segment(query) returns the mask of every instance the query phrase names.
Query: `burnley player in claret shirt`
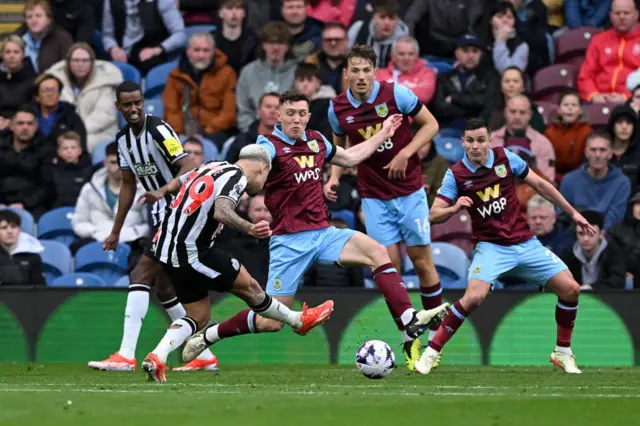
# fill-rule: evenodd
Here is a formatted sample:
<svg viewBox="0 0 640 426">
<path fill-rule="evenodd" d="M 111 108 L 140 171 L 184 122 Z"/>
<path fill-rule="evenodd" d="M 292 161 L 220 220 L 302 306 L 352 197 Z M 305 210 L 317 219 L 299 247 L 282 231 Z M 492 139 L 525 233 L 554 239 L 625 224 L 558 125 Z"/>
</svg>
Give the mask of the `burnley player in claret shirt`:
<svg viewBox="0 0 640 426">
<path fill-rule="evenodd" d="M 581 230 L 590 235 L 595 235 L 595 230 L 582 215 L 575 210 L 552 184 L 536 175 L 519 156 L 501 147 L 491 148 L 491 140 L 486 126 L 481 120 L 473 119 L 468 122 L 462 138 L 465 156 L 447 171 L 431 211 L 430 218 L 433 223 L 442 223 L 462 209 L 467 209 L 472 221 L 473 238 L 476 245 L 469 273 L 468 287 L 463 297 L 454 304 L 428 347 L 415 365 L 416 372 L 428 375 L 437 359 L 442 348 L 467 318 L 483 301 L 498 278 L 504 275 L 515 276 L 547 288 L 558 296 L 555 315 L 557 326 L 557 337 L 556 346 L 550 357 L 551 362 L 568 373 L 580 373 L 570 346 L 572 333 L 577 312 L 580 287 L 564 263 L 533 236 L 520 212 L 520 206 L 515 193 L 516 179 L 522 179 L 542 196 L 567 213 Z"/>
<path fill-rule="evenodd" d="M 346 91 L 331 101 L 328 114 L 333 133 L 334 144 L 344 146 L 346 137 L 351 146 L 359 144 L 379 132 L 385 119 L 392 114 L 403 114 L 402 123 L 393 136 L 389 138 L 367 159 L 358 166 L 357 173 L 358 183 L 367 234 L 386 248 L 393 263 L 399 271 L 402 264 L 400 244 L 404 243 L 419 279 L 423 309 L 429 310 L 442 304 L 442 292 L 439 278 L 431 254 L 429 212 L 428 202 L 423 186 L 422 166 L 417 152 L 431 141 L 438 131 L 438 124 L 434 117 L 411 90 L 399 84 L 374 81 L 376 54 L 370 46 L 356 45 L 348 53 L 344 75 L 350 85 Z M 403 349 L 408 367 L 411 371 L 420 354 L 420 341 L 403 333 Z M 342 170 L 339 166 L 333 166 L 330 181 L 325 186 L 325 196 L 331 201 L 336 201 L 336 190 Z M 419 131 L 413 136 L 410 120 L 419 126 Z M 429 332 L 429 339 L 434 336 L 437 325 Z"/>
</svg>

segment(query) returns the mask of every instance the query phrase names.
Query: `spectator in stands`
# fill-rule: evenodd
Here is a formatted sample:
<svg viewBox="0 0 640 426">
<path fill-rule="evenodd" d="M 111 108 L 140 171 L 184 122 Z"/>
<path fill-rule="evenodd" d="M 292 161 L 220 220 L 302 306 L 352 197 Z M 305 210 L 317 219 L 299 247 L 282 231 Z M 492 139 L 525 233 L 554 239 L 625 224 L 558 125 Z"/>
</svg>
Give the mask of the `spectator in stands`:
<svg viewBox="0 0 640 426">
<path fill-rule="evenodd" d="M 619 168 L 608 164 L 612 157 L 612 142 L 610 136 L 606 133 L 594 131 L 587 137 L 585 153 L 587 163 L 578 169 L 565 175 L 560 186 L 560 193 L 577 209 L 587 209 L 596 211 L 604 216 L 604 229 L 608 230 L 623 219 L 627 206 L 630 194 L 630 181 Z"/>
<path fill-rule="evenodd" d="M 37 285 L 45 285 L 43 266 L 40 255 L 45 249 L 35 237 L 21 231 L 21 217 L 11 210 L 0 210 L 0 286 Z"/>
<path fill-rule="evenodd" d="M 627 82 L 627 86 L 631 93 L 631 96 L 627 103 L 635 112 L 640 118 L 640 69 L 629 75 Z M 634 74 L 636 74 L 638 79 L 637 81 L 631 81 L 632 85 L 629 84 L 631 79 Z"/>
<path fill-rule="evenodd" d="M 117 211 L 119 194 L 122 184 L 122 174 L 118 164 L 118 150 L 117 143 L 113 142 L 106 147 L 106 157 L 104 161 L 104 167 L 94 173 L 90 182 L 83 186 L 77 201 L 72 221 L 73 231 L 82 239 L 73 243 L 70 248 L 74 253 L 82 246 L 94 241 L 103 241 L 109 236 Z M 120 243 L 132 243 L 139 239 L 149 237 L 150 229 L 146 207 L 138 203 L 134 203 L 126 217 L 120 236 Z M 135 200 L 144 192 L 143 187 L 138 183 Z"/>
<path fill-rule="evenodd" d="M 437 75 L 436 91 L 430 107 L 434 115 L 439 121 L 441 127 L 464 128 L 467 119 L 478 115 L 485 108 L 486 99 L 496 77 L 494 71 L 481 72 L 478 67 L 483 54 L 484 46 L 480 39 L 475 34 L 465 34 L 457 39 L 455 53 L 457 64 L 453 70 Z"/>
<path fill-rule="evenodd" d="M 516 26 L 517 19 L 515 9 L 512 4 L 507 1 L 500 1 L 492 8 L 490 24 L 491 27 L 489 31 L 493 62 L 496 70 L 500 73 L 510 67 L 516 67 L 524 72 L 527 68 L 529 59 L 529 46 L 520 35 Z"/>
<path fill-rule="evenodd" d="M 86 0 L 53 0 L 51 5 L 53 9 L 54 22 L 59 25 L 67 31 L 75 42 L 92 43 L 96 29 L 95 22 L 95 16 L 93 8 Z"/>
<path fill-rule="evenodd" d="M 610 164 L 619 167 L 625 175 L 629 178 L 631 186 L 631 194 L 635 193 L 640 177 L 639 169 L 640 167 L 640 150 L 638 150 L 638 139 L 639 135 L 637 129 L 638 117 L 634 110 L 626 104 L 615 107 L 609 117 L 607 129 L 612 141 L 612 156 Z"/>
<path fill-rule="evenodd" d="M 246 15 L 246 6 L 244 0 L 225 0 L 220 4 L 219 15 L 222 24 L 214 33 L 216 47 L 220 50 L 227 56 L 229 65 L 235 70 L 238 76 L 242 68 L 247 64 L 255 59 L 256 50 L 258 46 L 258 38 L 255 32 L 246 25 L 245 17 Z"/>
<path fill-rule="evenodd" d="M 116 66 L 107 61 L 96 60 L 95 54 L 91 46 L 85 43 L 76 43 L 70 48 L 65 60 L 58 62 L 46 72 L 56 77 L 62 82 L 62 88 L 60 96 L 61 101 L 74 105 L 77 113 L 83 121 L 87 134 L 87 147 L 89 152 L 93 151 L 96 146 L 106 140 L 115 138 L 118 128 L 118 115 L 115 105 L 116 98 L 115 96 L 116 86 L 123 81 L 122 73 Z"/>
<path fill-rule="evenodd" d="M 418 154 L 422 161 L 423 187 L 427 195 L 429 206 L 433 204 L 438 190 L 440 189 L 445 174 L 450 165 L 446 159 L 438 155 L 437 151 L 432 143 L 427 143 L 418 153 Z"/>
<path fill-rule="evenodd" d="M 214 39 L 210 33 L 200 32 L 192 35 L 189 39 L 187 49 L 178 66 L 170 72 L 163 95 L 164 119 L 178 134 L 201 135 L 220 142 L 228 138 L 224 133 L 234 128 L 236 123 L 236 101 L 235 96 L 236 74 L 232 67 L 227 64 L 227 56 L 215 47 Z"/>
<path fill-rule="evenodd" d="M 428 104 L 433 97 L 436 87 L 436 73 L 434 69 L 427 66 L 423 60 L 419 57 L 419 47 L 416 40 L 410 36 L 401 36 L 393 43 L 391 60 L 386 68 L 378 68 L 376 71 L 376 80 L 381 81 L 395 82 L 411 89 L 423 104 Z"/>
<path fill-rule="evenodd" d="M 199 165 L 205 161 L 204 156 L 204 150 L 202 142 L 196 137 L 192 137 L 185 140 L 183 144 L 184 151 L 192 158 L 194 164 Z"/>
<path fill-rule="evenodd" d="M 340 178 L 338 187 L 334 188 L 336 192 L 336 197 L 335 201 L 327 200 L 327 204 L 330 210 L 334 211 L 343 210 L 350 210 L 355 214 L 361 203 L 360 195 L 357 189 L 357 169 L 354 167 L 350 168 L 344 168 L 343 173 Z M 328 175 L 324 182 L 328 181 Z"/>
<path fill-rule="evenodd" d="M 571 29 L 582 27 L 603 27 L 607 20 L 611 3 L 611 0 L 564 0 L 564 4 L 565 24 Z"/>
<path fill-rule="evenodd" d="M 532 115 L 530 123 L 532 128 L 538 132 L 543 133 L 546 128 L 543 117 L 539 112 L 536 104 L 532 102 L 530 97 L 526 92 L 525 81 L 526 83 L 526 75 L 517 67 L 508 67 L 502 74 L 498 84 L 495 85 L 490 89 L 486 99 L 487 106 L 482 113 L 482 118 L 487 121 L 490 129 L 496 129 L 504 126 L 505 122 L 504 110 L 507 100 L 515 96 L 522 95 L 526 95 L 529 99 L 531 103 Z"/>
<path fill-rule="evenodd" d="M 339 23 L 345 27 L 347 27 L 351 24 L 358 0 L 306 0 L 306 12 L 307 16 L 315 19 L 325 24 L 334 23 Z"/>
<path fill-rule="evenodd" d="M 564 8 L 564 4 L 565 0 L 542 0 L 543 4 L 547 7 L 548 15 L 548 31 L 552 34 L 565 26 Z"/>
<path fill-rule="evenodd" d="M 32 106 L 24 105 L 18 108 L 12 119 L 10 130 L 0 133 L 0 204 L 5 204 L 15 208 L 27 209 L 36 219 L 47 210 L 47 190 L 43 182 L 44 170 L 47 161 L 52 154 L 52 146 L 38 131 L 38 122 Z"/>
<path fill-rule="evenodd" d="M 302 59 L 320 49 L 321 43 L 322 23 L 313 18 L 307 17 L 306 13 L 305 0 L 283 0 L 281 11 L 284 21 L 287 25 L 291 36 L 291 54 L 297 59 Z"/>
<path fill-rule="evenodd" d="M 35 102 L 34 104 L 40 132 L 49 139 L 51 147 L 57 146 L 57 139 L 63 132 L 71 130 L 76 132 L 81 136 L 83 149 L 87 150 L 87 134 L 83 121 L 77 113 L 74 106 L 68 102 L 60 101 L 61 92 L 64 86 L 58 77 L 48 74 L 42 74 L 36 79 L 35 86 Z"/>
<path fill-rule="evenodd" d="M 518 21 L 516 25 L 520 35 L 529 47 L 529 59 L 526 71 L 529 75 L 533 76 L 540 69 L 551 64 L 551 58 L 550 51 L 553 41 L 547 31 L 548 14 L 546 6 L 539 0 L 509 0 L 513 5 L 517 13 Z"/>
<path fill-rule="evenodd" d="M 548 249 L 557 255 L 561 255 L 573 246 L 575 238 L 572 232 L 561 225 L 557 220 L 557 216 L 554 205 L 539 194 L 535 194 L 529 200 L 526 206 L 527 210 L 527 222 L 534 236 Z"/>
<path fill-rule="evenodd" d="M 238 160 L 241 149 L 250 144 L 256 143 L 258 135 L 267 135 L 273 132 L 275 124 L 277 124 L 278 120 L 279 94 L 275 92 L 268 92 L 261 96 L 258 105 L 258 119 L 251 124 L 246 132 L 240 134 L 235 136 L 227 154 L 225 160 L 231 163 L 235 163 Z"/>
<path fill-rule="evenodd" d="M 604 222 L 603 215 L 595 211 L 584 211 L 581 215 L 598 231 L 592 236 L 580 227 L 576 227 L 576 234 L 577 240 L 572 249 L 565 251 L 561 257 L 566 264 L 576 281 L 581 284 L 581 290 L 624 289 L 625 285 L 625 256 L 615 244 L 610 244 L 605 237 Z"/>
<path fill-rule="evenodd" d="M 531 103 L 528 97 L 521 95 L 517 95 L 508 99 L 504 112 L 506 119 L 506 124 L 501 128 L 492 132 L 491 135 L 492 147 L 503 146 L 507 148 L 513 145 L 516 153 L 520 148 L 530 152 L 535 159 L 536 169 L 544 175 L 548 180 L 553 181 L 555 178 L 555 153 L 551 142 L 542 134 L 538 132 L 530 126 L 532 114 Z"/>
<path fill-rule="evenodd" d="M 295 75 L 294 88 L 305 95 L 310 101 L 309 111 L 311 115 L 307 128 L 321 132 L 323 134 L 331 134 L 331 128 L 328 119 L 327 113 L 330 99 L 336 96 L 336 92 L 331 85 L 322 85 L 320 77 L 320 71 L 318 67 L 312 64 L 306 63 L 299 63 L 296 69 Z"/>
<path fill-rule="evenodd" d="M 373 3 L 373 14 L 371 20 L 367 22 L 362 20 L 354 22 L 348 31 L 349 48 L 357 44 L 367 45 L 373 48 L 377 55 L 377 63 L 374 65 L 378 68 L 383 68 L 387 66 L 391 58 L 391 48 L 394 42 L 400 37 L 409 34 L 408 28 L 406 24 L 399 19 L 399 6 L 397 2 L 393 0 L 378 0 Z"/>
<path fill-rule="evenodd" d="M 0 131 L 6 128 L 10 125 L 10 120 L 19 104 L 28 102 L 32 99 L 33 83 L 37 75 L 29 58 L 25 58 L 25 45 L 23 40 L 17 35 L 12 35 L 5 38 L 2 48 L 2 61 L 0 64 L 0 118 Z"/>
<path fill-rule="evenodd" d="M 287 23 L 275 21 L 265 25 L 261 35 L 261 43 L 257 59 L 243 68 L 238 80 L 236 95 L 238 113 L 237 120 L 237 126 L 243 132 L 247 131 L 256 118 L 259 101 L 264 93 L 272 92 L 281 93 L 289 89 L 293 86 L 295 75 L 296 61 L 287 57 L 290 46 L 290 36 Z"/>
<path fill-rule="evenodd" d="M 102 29 L 102 39 L 105 50 L 110 56 L 113 61 L 127 62 L 138 68 L 145 75 L 150 69 L 168 61 L 169 56 L 181 50 L 185 47 L 187 39 L 184 27 L 184 22 L 174 0 L 131 1 L 125 0 L 110 0 L 104 2 Z"/>
<path fill-rule="evenodd" d="M 322 35 L 322 49 L 318 52 L 305 58 L 305 62 L 314 64 L 320 68 L 321 80 L 322 84 L 328 84 L 332 86 L 337 93 L 342 93 L 344 87 L 346 87 L 344 83 L 343 68 L 345 68 L 345 59 L 348 51 L 347 28 L 340 23 L 329 23 L 323 28 Z"/>
<path fill-rule="evenodd" d="M 627 277 L 633 279 L 634 283 L 634 288 L 640 289 L 640 191 L 629 200 L 629 207 L 625 216 L 624 220 L 613 226 L 608 233 L 608 241 L 620 248 L 624 252 Z"/>
<path fill-rule="evenodd" d="M 581 95 L 584 100 L 596 103 L 622 103 L 631 96 L 626 87 L 627 78 L 631 72 L 640 68 L 640 30 L 638 26 L 638 11 L 633 0 L 613 0 L 610 15 L 613 28 L 594 36 L 589 45 L 584 62 L 580 70 L 577 83 Z"/>
<path fill-rule="evenodd" d="M 552 119 L 544 134 L 550 141 L 554 148 L 556 156 L 556 182 L 560 182 L 561 178 L 567 173 L 576 169 L 583 164 L 586 140 L 587 136 L 592 132 L 592 127 L 588 124 L 586 115 L 583 111 L 580 104 L 580 95 L 574 88 L 568 88 L 559 96 L 557 113 Z"/>
<path fill-rule="evenodd" d="M 458 48 L 457 39 L 462 35 L 469 32 L 476 34 L 480 32 L 483 20 L 484 9 L 489 6 L 490 0 L 458 0 L 454 1 L 436 0 L 414 0 L 404 15 L 409 32 L 415 36 L 419 43 L 421 56 L 430 55 L 448 58 L 454 56 L 454 50 Z"/>
<path fill-rule="evenodd" d="M 47 187 L 47 194 L 50 208 L 54 208 L 70 206 L 75 206 L 79 194 L 85 183 L 89 181 L 93 172 L 93 168 L 90 155 L 83 151 L 81 141 L 80 135 L 73 131 L 66 131 L 58 137 L 56 154 L 51 161 L 50 166 L 45 169 L 46 174 L 44 179 L 44 183 Z"/>
</svg>

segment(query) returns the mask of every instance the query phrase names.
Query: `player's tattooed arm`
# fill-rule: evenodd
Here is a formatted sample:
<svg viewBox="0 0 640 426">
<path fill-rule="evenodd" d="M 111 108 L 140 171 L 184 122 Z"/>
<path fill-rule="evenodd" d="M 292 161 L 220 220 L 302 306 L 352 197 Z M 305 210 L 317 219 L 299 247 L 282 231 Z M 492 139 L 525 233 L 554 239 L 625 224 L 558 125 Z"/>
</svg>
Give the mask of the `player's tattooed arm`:
<svg viewBox="0 0 640 426">
<path fill-rule="evenodd" d="M 236 203 L 231 199 L 219 197 L 215 200 L 214 215 L 214 219 L 220 223 L 248 234 L 257 238 L 266 238 L 271 236 L 271 231 L 268 222 L 264 221 L 261 221 L 256 224 L 253 224 L 241 218 L 236 212 Z"/>
</svg>

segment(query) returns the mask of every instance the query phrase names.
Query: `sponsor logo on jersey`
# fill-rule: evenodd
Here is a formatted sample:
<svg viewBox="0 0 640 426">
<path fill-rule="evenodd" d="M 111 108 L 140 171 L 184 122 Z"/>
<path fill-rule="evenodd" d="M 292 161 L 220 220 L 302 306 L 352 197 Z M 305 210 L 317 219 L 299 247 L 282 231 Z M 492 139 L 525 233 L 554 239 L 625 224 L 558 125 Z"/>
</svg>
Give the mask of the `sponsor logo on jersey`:
<svg viewBox="0 0 640 426">
<path fill-rule="evenodd" d="M 382 123 L 376 123 L 375 127 L 373 126 L 367 126 L 366 128 L 362 129 L 358 129 L 359 134 L 361 135 L 364 140 L 365 138 L 365 140 L 370 138 L 379 132 L 382 128 Z"/>
<path fill-rule="evenodd" d="M 475 192 L 480 198 L 483 202 L 487 202 L 491 199 L 499 198 L 498 197 L 500 193 L 500 184 L 497 184 L 492 187 L 487 187 L 480 191 Z"/>
<path fill-rule="evenodd" d="M 504 197 L 500 197 L 500 184 L 497 184 L 492 187 L 488 187 L 476 192 L 483 203 L 488 203 L 477 208 L 478 213 L 482 216 L 483 219 L 496 214 L 500 214 L 507 207 L 507 199 Z"/>
<path fill-rule="evenodd" d="M 308 147 L 314 152 L 317 153 L 319 152 L 320 148 L 317 141 L 316 140 L 312 140 L 307 142 Z"/>
<path fill-rule="evenodd" d="M 315 163 L 314 156 L 310 155 L 305 155 L 307 156 L 297 156 L 293 157 L 295 161 L 296 161 L 300 168 L 310 168 L 314 167 Z"/>
<path fill-rule="evenodd" d="M 171 156 L 175 156 L 183 151 L 183 147 L 177 139 L 173 137 L 170 138 L 165 140 L 164 139 L 163 144 Z"/>
<path fill-rule="evenodd" d="M 507 174 L 507 170 L 505 165 L 499 165 L 494 168 L 494 169 L 496 173 L 500 178 L 504 178 Z"/>
<path fill-rule="evenodd" d="M 386 103 L 384 103 L 375 106 L 375 110 L 378 116 L 383 117 L 383 118 L 387 116 L 389 111 Z"/>
<path fill-rule="evenodd" d="M 138 177 L 153 176 L 158 175 L 159 171 L 156 165 L 152 163 L 148 163 L 150 164 L 135 164 L 133 167 L 135 173 Z"/>
</svg>

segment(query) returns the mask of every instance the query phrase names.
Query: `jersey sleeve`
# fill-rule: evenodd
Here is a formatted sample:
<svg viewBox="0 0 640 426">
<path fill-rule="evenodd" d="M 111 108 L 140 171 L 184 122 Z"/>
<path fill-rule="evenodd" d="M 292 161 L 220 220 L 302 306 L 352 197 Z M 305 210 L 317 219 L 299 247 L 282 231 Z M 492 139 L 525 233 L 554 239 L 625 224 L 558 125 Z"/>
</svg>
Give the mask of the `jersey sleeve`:
<svg viewBox="0 0 640 426">
<path fill-rule="evenodd" d="M 445 174 L 443 180 L 442 185 L 438 191 L 436 197 L 441 199 L 451 205 L 455 202 L 458 197 L 458 190 L 456 182 L 452 170 L 448 169 Z"/>
<path fill-rule="evenodd" d="M 117 154 L 117 159 L 119 167 L 122 170 L 130 170 L 130 166 L 127 162 L 124 155 L 122 154 L 122 150 L 120 146 L 121 145 L 118 145 Z"/>
<path fill-rule="evenodd" d="M 335 149 L 333 145 L 324 135 L 320 133 L 322 137 L 325 144 L 326 148 L 325 156 L 326 162 L 330 162 L 333 157 L 335 154 Z"/>
<path fill-rule="evenodd" d="M 341 127 L 338 120 L 334 110 L 333 102 L 331 99 L 330 102 L 328 112 L 328 117 L 330 125 L 332 129 L 333 133 L 339 136 L 343 136 L 345 133 L 343 129 Z"/>
<path fill-rule="evenodd" d="M 518 155 L 514 153 L 507 149 L 503 149 L 508 159 L 509 165 L 513 173 L 513 175 L 520 179 L 524 179 L 527 175 L 529 171 L 529 168 L 526 162 Z"/>
<path fill-rule="evenodd" d="M 155 137 L 153 138 L 157 148 L 167 159 L 170 164 L 174 164 L 182 158 L 187 156 L 187 154 L 184 150 L 178 136 L 170 126 L 163 122 L 156 127 L 160 137 Z"/>
<path fill-rule="evenodd" d="M 232 200 L 236 205 L 247 187 L 247 178 L 238 167 L 223 174 L 216 179 L 216 186 L 221 184 L 219 191 L 217 191 L 216 199 L 221 198 L 226 198 Z"/>
<path fill-rule="evenodd" d="M 267 151 L 270 156 L 272 160 L 276 157 L 276 152 L 275 147 L 271 141 L 264 136 L 260 135 L 257 139 L 256 144 L 260 145 L 261 146 Z"/>
<path fill-rule="evenodd" d="M 396 104 L 401 113 L 405 115 L 413 117 L 421 110 L 422 104 L 418 98 L 412 90 L 406 87 L 399 84 L 394 84 L 394 96 Z"/>
</svg>

